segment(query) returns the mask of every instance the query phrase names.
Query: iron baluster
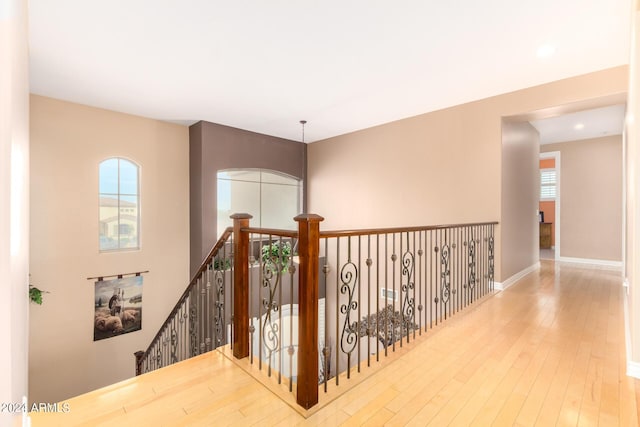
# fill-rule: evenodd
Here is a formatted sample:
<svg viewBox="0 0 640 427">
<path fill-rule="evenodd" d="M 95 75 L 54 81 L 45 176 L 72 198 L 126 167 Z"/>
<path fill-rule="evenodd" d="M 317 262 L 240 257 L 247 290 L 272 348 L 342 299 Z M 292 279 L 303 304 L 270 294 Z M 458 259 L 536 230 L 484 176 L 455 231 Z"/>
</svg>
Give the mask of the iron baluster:
<svg viewBox="0 0 640 427">
<path fill-rule="evenodd" d="M 449 300 L 451 292 L 450 291 L 450 272 L 449 268 L 450 254 L 450 246 L 446 243 L 442 245 L 440 253 L 441 259 L 441 299 L 443 304 L 446 304 Z M 444 315 L 446 320 L 446 309 Z"/>
<path fill-rule="evenodd" d="M 197 298 L 195 298 L 196 288 L 195 288 L 190 292 L 189 301 L 189 325 L 190 347 L 190 357 L 198 355 L 198 345 L 197 320 L 197 311 L 196 304 Z"/>
<path fill-rule="evenodd" d="M 471 238 L 468 242 L 468 285 L 471 290 L 473 290 L 476 284 L 476 244 L 472 234 Z"/>
<path fill-rule="evenodd" d="M 271 377 L 273 361 L 273 354 L 278 350 L 280 345 L 279 324 L 275 322 L 272 317 L 274 312 L 279 312 L 279 306 L 276 297 L 281 277 L 278 259 L 274 259 L 270 254 L 265 257 L 262 266 L 262 285 L 268 296 L 262 299 L 262 305 L 265 310 L 265 315 L 262 325 L 262 333 L 263 345 L 266 351 L 265 357 L 268 361 L 268 375 Z M 271 236 L 269 236 L 269 246 L 271 242 Z"/>
<path fill-rule="evenodd" d="M 402 265 L 401 272 L 402 276 L 401 293 L 403 297 L 401 306 L 402 316 L 403 316 L 402 335 L 406 330 L 407 343 L 409 343 L 409 336 L 410 326 L 413 322 L 413 316 L 414 312 L 415 300 L 412 294 L 414 287 L 414 261 L 415 263 L 414 255 L 409 248 L 409 238 L 407 233 L 407 248 L 402 257 Z M 402 336 L 400 338 L 402 342 Z"/>
<path fill-rule="evenodd" d="M 341 333 L 340 344 L 341 351 L 347 355 L 347 379 L 350 379 L 351 357 L 352 353 L 358 342 L 358 321 L 351 321 L 352 312 L 358 309 L 358 302 L 354 300 L 354 295 L 358 280 L 358 271 L 356 266 L 351 260 L 351 245 L 350 238 L 348 238 L 348 261 L 342 267 L 340 273 L 340 293 L 347 296 L 347 302 L 340 306 L 340 312 L 345 316 L 343 326 Z"/>
<path fill-rule="evenodd" d="M 491 233 L 489 239 L 488 257 L 489 263 L 489 272 L 490 290 L 493 291 L 494 287 L 494 243 L 493 230 L 493 226 L 491 226 Z"/>
</svg>

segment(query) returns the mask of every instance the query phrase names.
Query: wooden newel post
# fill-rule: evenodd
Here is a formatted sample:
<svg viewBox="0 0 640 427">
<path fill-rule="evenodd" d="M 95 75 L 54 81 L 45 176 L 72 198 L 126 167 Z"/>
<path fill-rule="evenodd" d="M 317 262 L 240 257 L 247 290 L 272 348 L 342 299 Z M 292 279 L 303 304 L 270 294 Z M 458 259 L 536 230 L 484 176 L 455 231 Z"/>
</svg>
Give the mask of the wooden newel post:
<svg viewBox="0 0 640 427">
<path fill-rule="evenodd" d="M 319 376 L 318 369 L 318 289 L 319 243 L 320 239 L 319 232 L 319 223 L 325 218 L 314 214 L 303 214 L 293 218 L 298 222 L 299 230 L 298 252 L 299 256 L 299 276 L 298 293 L 299 297 L 298 354 L 297 403 L 307 410 L 318 403 L 318 380 Z"/>
<path fill-rule="evenodd" d="M 233 220 L 234 236 L 234 276 L 233 291 L 234 291 L 233 314 L 234 331 L 233 336 L 233 356 L 239 359 L 249 356 L 249 256 L 248 252 L 249 248 L 249 233 L 241 229 L 249 227 L 249 223 L 252 215 L 244 213 L 239 213 L 230 216 Z"/>
</svg>

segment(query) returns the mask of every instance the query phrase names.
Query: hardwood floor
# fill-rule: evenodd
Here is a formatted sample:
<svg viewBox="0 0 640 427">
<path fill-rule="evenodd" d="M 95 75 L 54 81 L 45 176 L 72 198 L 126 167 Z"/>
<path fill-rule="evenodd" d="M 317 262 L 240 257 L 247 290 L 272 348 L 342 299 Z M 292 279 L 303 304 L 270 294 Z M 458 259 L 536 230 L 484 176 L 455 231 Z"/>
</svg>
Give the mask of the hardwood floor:
<svg viewBox="0 0 640 427">
<path fill-rule="evenodd" d="M 139 426 L 205 425 L 354 426 L 442 425 L 465 426 L 469 425 L 524 426 L 572 425 L 637 426 L 640 381 L 626 376 L 623 294 L 620 272 L 542 261 L 542 268 L 475 307 L 448 320 L 440 327 L 372 374 L 368 374 L 364 380 L 338 397 L 321 396 L 323 407 L 305 418 L 238 365 L 216 351 L 69 400 L 70 413 L 32 414 L 32 426 L 118 425 Z"/>
</svg>

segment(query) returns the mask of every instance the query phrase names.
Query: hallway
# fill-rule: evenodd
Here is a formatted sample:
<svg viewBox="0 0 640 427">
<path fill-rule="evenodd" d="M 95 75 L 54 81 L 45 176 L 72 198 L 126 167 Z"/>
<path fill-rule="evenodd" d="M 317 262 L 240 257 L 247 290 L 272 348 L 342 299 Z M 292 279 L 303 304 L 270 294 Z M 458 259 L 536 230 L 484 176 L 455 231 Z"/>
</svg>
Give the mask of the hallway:
<svg viewBox="0 0 640 427">
<path fill-rule="evenodd" d="M 623 295 L 620 272 L 568 264 L 557 264 L 543 259 L 541 269 L 528 275 L 513 286 L 452 318 L 417 342 L 414 348 L 305 419 L 236 365 L 216 351 L 69 400 L 70 413 L 32 414 L 32 426 L 110 425 L 124 423 L 131 425 L 376 425 L 498 425 L 618 425 L 625 426 L 638 425 L 638 398 L 640 382 L 626 376 Z"/>
</svg>

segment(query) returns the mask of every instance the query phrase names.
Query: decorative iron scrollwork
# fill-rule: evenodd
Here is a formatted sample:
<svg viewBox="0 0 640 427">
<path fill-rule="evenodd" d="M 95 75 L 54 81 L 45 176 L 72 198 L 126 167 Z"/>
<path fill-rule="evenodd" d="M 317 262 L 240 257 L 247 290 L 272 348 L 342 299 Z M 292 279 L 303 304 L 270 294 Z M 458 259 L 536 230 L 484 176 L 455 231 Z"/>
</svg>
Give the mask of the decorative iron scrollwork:
<svg viewBox="0 0 640 427">
<path fill-rule="evenodd" d="M 190 297 L 189 318 L 189 325 L 190 345 L 190 349 L 191 357 L 198 355 L 198 345 L 197 322 L 197 308 L 193 297 L 194 296 Z"/>
<path fill-rule="evenodd" d="M 441 301 L 443 304 L 448 302 L 450 297 L 451 292 L 450 285 L 450 269 L 449 265 L 450 259 L 450 250 L 449 245 L 445 243 L 442 246 L 440 251 L 441 269 Z"/>
<path fill-rule="evenodd" d="M 476 244 L 474 239 L 471 239 L 468 243 L 467 248 L 468 246 L 468 285 L 470 289 L 474 289 L 476 282 Z"/>
<path fill-rule="evenodd" d="M 349 355 L 352 353 L 356 346 L 358 338 L 358 321 L 351 322 L 351 313 L 358 308 L 358 303 L 354 298 L 355 290 L 358 278 L 358 271 L 356 266 L 353 262 L 349 261 L 341 268 L 340 277 L 341 284 L 340 289 L 340 293 L 347 296 L 347 302 L 340 306 L 340 312 L 345 315 L 340 341 L 341 351 Z"/>
<path fill-rule="evenodd" d="M 171 358 L 171 363 L 176 363 L 178 360 L 178 353 L 177 355 L 178 347 L 177 345 L 178 341 L 177 331 L 172 326 L 171 332 L 171 336 L 170 340 L 171 346 L 170 352 Z"/>
<path fill-rule="evenodd" d="M 224 272 L 219 270 L 214 272 L 214 279 L 216 296 L 214 317 L 215 333 L 215 348 L 220 347 L 224 343 L 223 339 L 224 335 L 224 307 L 225 303 L 224 296 Z"/>
<path fill-rule="evenodd" d="M 402 261 L 402 275 L 403 281 L 401 289 L 404 294 L 402 302 L 402 310 L 403 320 L 405 324 L 409 324 L 413 319 L 415 303 L 413 292 L 415 287 L 414 280 L 414 255 L 408 251 L 403 254 Z M 404 282 L 406 277 L 406 284 Z"/>
<path fill-rule="evenodd" d="M 281 265 L 278 259 L 268 259 L 268 257 L 262 265 L 262 286 L 267 290 L 267 297 L 262 299 L 262 303 L 265 313 L 262 329 L 263 344 L 267 353 L 265 358 L 270 359 L 274 352 L 278 350 L 280 345 L 279 326 L 273 319 L 273 313 L 279 311 L 279 305 L 276 299 L 276 295 L 281 277 Z"/>
</svg>

